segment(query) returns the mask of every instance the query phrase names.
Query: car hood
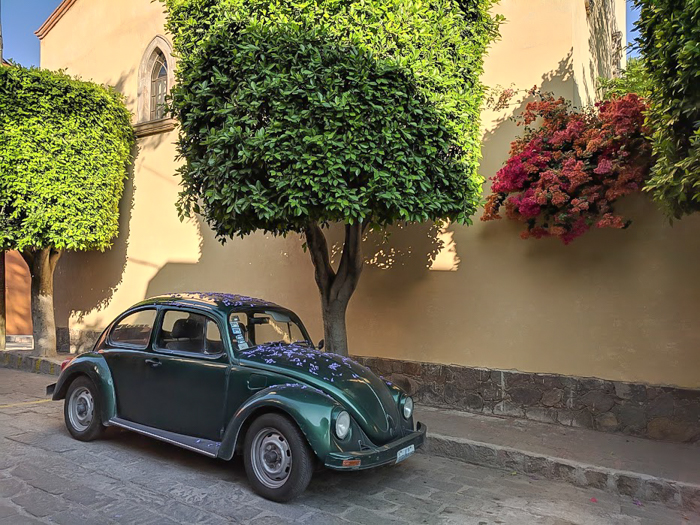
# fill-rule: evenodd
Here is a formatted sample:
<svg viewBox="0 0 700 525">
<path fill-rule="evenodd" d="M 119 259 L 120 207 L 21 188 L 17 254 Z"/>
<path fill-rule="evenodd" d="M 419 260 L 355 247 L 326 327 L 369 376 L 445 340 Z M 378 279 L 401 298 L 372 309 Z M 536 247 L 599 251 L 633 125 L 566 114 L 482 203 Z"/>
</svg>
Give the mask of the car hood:
<svg viewBox="0 0 700 525">
<path fill-rule="evenodd" d="M 382 445 L 401 436 L 401 425 L 399 409 L 386 383 L 367 368 L 349 358 L 297 345 L 275 343 L 262 345 L 241 352 L 239 356 L 242 364 L 262 368 L 296 378 L 325 392 L 339 402 L 354 418 L 374 444 Z"/>
</svg>

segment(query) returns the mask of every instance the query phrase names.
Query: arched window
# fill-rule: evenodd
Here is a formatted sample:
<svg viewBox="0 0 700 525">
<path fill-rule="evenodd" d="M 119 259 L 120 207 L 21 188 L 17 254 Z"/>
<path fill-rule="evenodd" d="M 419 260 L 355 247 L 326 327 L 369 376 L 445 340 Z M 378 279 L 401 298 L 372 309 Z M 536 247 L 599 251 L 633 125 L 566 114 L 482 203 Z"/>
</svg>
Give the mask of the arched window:
<svg viewBox="0 0 700 525">
<path fill-rule="evenodd" d="M 164 107 L 165 99 L 168 89 L 168 69 L 165 57 L 160 49 L 156 49 L 154 53 L 155 55 L 151 72 L 150 107 L 150 120 L 160 119 L 164 117 Z"/>
<path fill-rule="evenodd" d="M 164 105 L 166 97 L 174 82 L 174 60 L 172 56 L 172 47 L 164 36 L 156 36 L 147 47 L 143 55 L 139 69 L 138 86 L 138 101 L 136 130 L 137 134 L 149 134 L 168 130 L 174 128 L 174 122 L 167 118 Z"/>
</svg>

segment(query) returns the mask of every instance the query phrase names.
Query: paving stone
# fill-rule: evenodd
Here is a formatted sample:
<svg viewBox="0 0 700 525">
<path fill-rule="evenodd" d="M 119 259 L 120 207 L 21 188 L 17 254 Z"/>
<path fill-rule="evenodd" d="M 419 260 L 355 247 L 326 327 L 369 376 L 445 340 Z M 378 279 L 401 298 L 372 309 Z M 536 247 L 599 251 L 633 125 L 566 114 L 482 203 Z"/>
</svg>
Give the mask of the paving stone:
<svg viewBox="0 0 700 525">
<path fill-rule="evenodd" d="M 351 522 L 341 517 L 321 512 L 317 512 L 304 516 L 303 521 L 304 525 L 347 525 Z"/>
<path fill-rule="evenodd" d="M 117 501 L 101 510 L 100 514 L 108 519 L 120 524 L 126 524 L 140 525 L 151 524 L 160 517 L 146 507 L 135 505 L 129 501 Z M 157 511 L 157 508 L 152 509 Z"/>
<path fill-rule="evenodd" d="M 343 516 L 346 519 L 352 522 L 364 525 L 373 525 L 389 523 L 405 523 L 401 518 L 390 518 L 383 514 L 381 514 L 368 510 L 360 508 L 354 508 Z"/>
<path fill-rule="evenodd" d="M 35 518 L 30 516 L 18 515 L 8 517 L 6 518 L 0 519 L 0 525 L 43 525 L 43 522 Z"/>
<path fill-rule="evenodd" d="M 71 490 L 75 485 L 75 484 L 63 478 L 60 478 L 52 475 L 48 475 L 45 473 L 43 477 L 35 478 L 27 481 L 27 484 L 51 494 L 58 495 Z"/>
<path fill-rule="evenodd" d="M 24 509 L 28 513 L 39 518 L 67 509 L 68 505 L 62 499 L 39 490 L 13 497 L 11 501 Z"/>
<path fill-rule="evenodd" d="M 178 502 L 169 502 L 159 509 L 162 514 L 177 521 L 185 523 L 206 523 L 210 524 L 219 523 L 224 523 L 231 520 L 213 513 L 212 509 L 196 507 Z"/>
<path fill-rule="evenodd" d="M 107 525 L 113 523 L 113 521 L 108 519 L 104 516 L 90 511 L 75 508 L 54 514 L 50 518 L 51 522 L 61 525 L 93 525 L 97 523 L 101 525 Z"/>
<path fill-rule="evenodd" d="M 318 495 L 310 494 L 304 494 L 297 501 L 301 504 L 323 512 L 340 513 L 344 512 L 351 507 L 350 499 L 345 500 L 337 498 L 334 499 Z"/>
<path fill-rule="evenodd" d="M 23 483 L 16 479 L 10 478 L 0 479 L 0 498 L 5 497 L 5 498 L 13 496 L 17 494 L 23 490 L 25 486 Z"/>
<path fill-rule="evenodd" d="M 429 498 L 417 498 L 414 496 L 395 490 L 387 490 L 382 496 L 384 500 L 394 503 L 400 508 L 411 507 L 418 505 L 422 511 L 430 512 L 437 512 L 441 506 L 441 503 L 432 502 Z"/>
<path fill-rule="evenodd" d="M 95 509 L 99 509 L 116 501 L 115 498 L 108 496 L 101 492 L 92 489 L 88 487 L 80 487 L 69 490 L 63 493 L 63 498 L 72 502 Z"/>
<path fill-rule="evenodd" d="M 441 519 L 437 516 L 423 511 L 408 507 L 399 507 L 391 516 L 402 521 L 400 522 L 407 523 L 434 524 L 440 523 Z"/>
<path fill-rule="evenodd" d="M 17 515 L 17 512 L 15 508 L 6 505 L 0 504 L 0 519 L 9 517 Z"/>
</svg>

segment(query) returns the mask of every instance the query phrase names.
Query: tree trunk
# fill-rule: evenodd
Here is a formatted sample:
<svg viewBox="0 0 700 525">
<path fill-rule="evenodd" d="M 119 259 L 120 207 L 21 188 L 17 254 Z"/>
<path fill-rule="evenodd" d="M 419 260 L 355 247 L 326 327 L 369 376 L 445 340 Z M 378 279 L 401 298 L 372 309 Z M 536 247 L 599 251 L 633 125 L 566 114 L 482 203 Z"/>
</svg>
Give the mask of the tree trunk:
<svg viewBox="0 0 700 525">
<path fill-rule="evenodd" d="M 342 254 L 337 273 L 331 266 L 327 243 L 324 233 L 317 223 L 311 223 L 305 230 L 306 241 L 315 270 L 315 278 L 321 297 L 324 332 L 325 351 L 345 356 L 349 354 L 347 341 L 346 314 L 348 303 L 356 288 L 362 270 L 363 262 L 361 250 L 361 241 L 363 229 L 362 224 L 345 224 L 345 240 Z"/>
<path fill-rule="evenodd" d="M 39 250 L 27 251 L 22 254 L 29 267 L 31 275 L 31 309 L 33 326 L 34 346 L 34 354 L 40 356 L 57 356 L 57 341 L 53 297 L 53 278 L 56 265 L 61 255 L 62 251 L 48 248 Z"/>
<path fill-rule="evenodd" d="M 349 354 L 347 339 L 346 319 L 347 303 L 339 300 L 332 302 L 325 301 L 322 293 L 322 312 L 324 332 L 324 348 L 329 352 L 345 356 Z"/>
<path fill-rule="evenodd" d="M 0 250 L 0 351 L 6 350 L 6 287 L 5 283 L 6 279 L 5 262 L 5 252 Z"/>
</svg>

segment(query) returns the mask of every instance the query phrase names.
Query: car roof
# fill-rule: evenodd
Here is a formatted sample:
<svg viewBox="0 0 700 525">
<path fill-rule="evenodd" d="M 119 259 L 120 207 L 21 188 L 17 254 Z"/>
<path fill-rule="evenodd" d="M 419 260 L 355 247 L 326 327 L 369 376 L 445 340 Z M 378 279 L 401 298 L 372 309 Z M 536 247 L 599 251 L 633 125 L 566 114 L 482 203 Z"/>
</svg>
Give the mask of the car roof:
<svg viewBox="0 0 700 525">
<path fill-rule="evenodd" d="M 193 306 L 213 310 L 218 310 L 226 312 L 233 310 L 245 310 L 263 307 L 282 308 L 277 304 L 257 298 L 241 295 L 218 292 L 181 292 L 161 295 L 147 299 L 135 305 L 131 308 L 152 305 L 166 305 Z"/>
</svg>

